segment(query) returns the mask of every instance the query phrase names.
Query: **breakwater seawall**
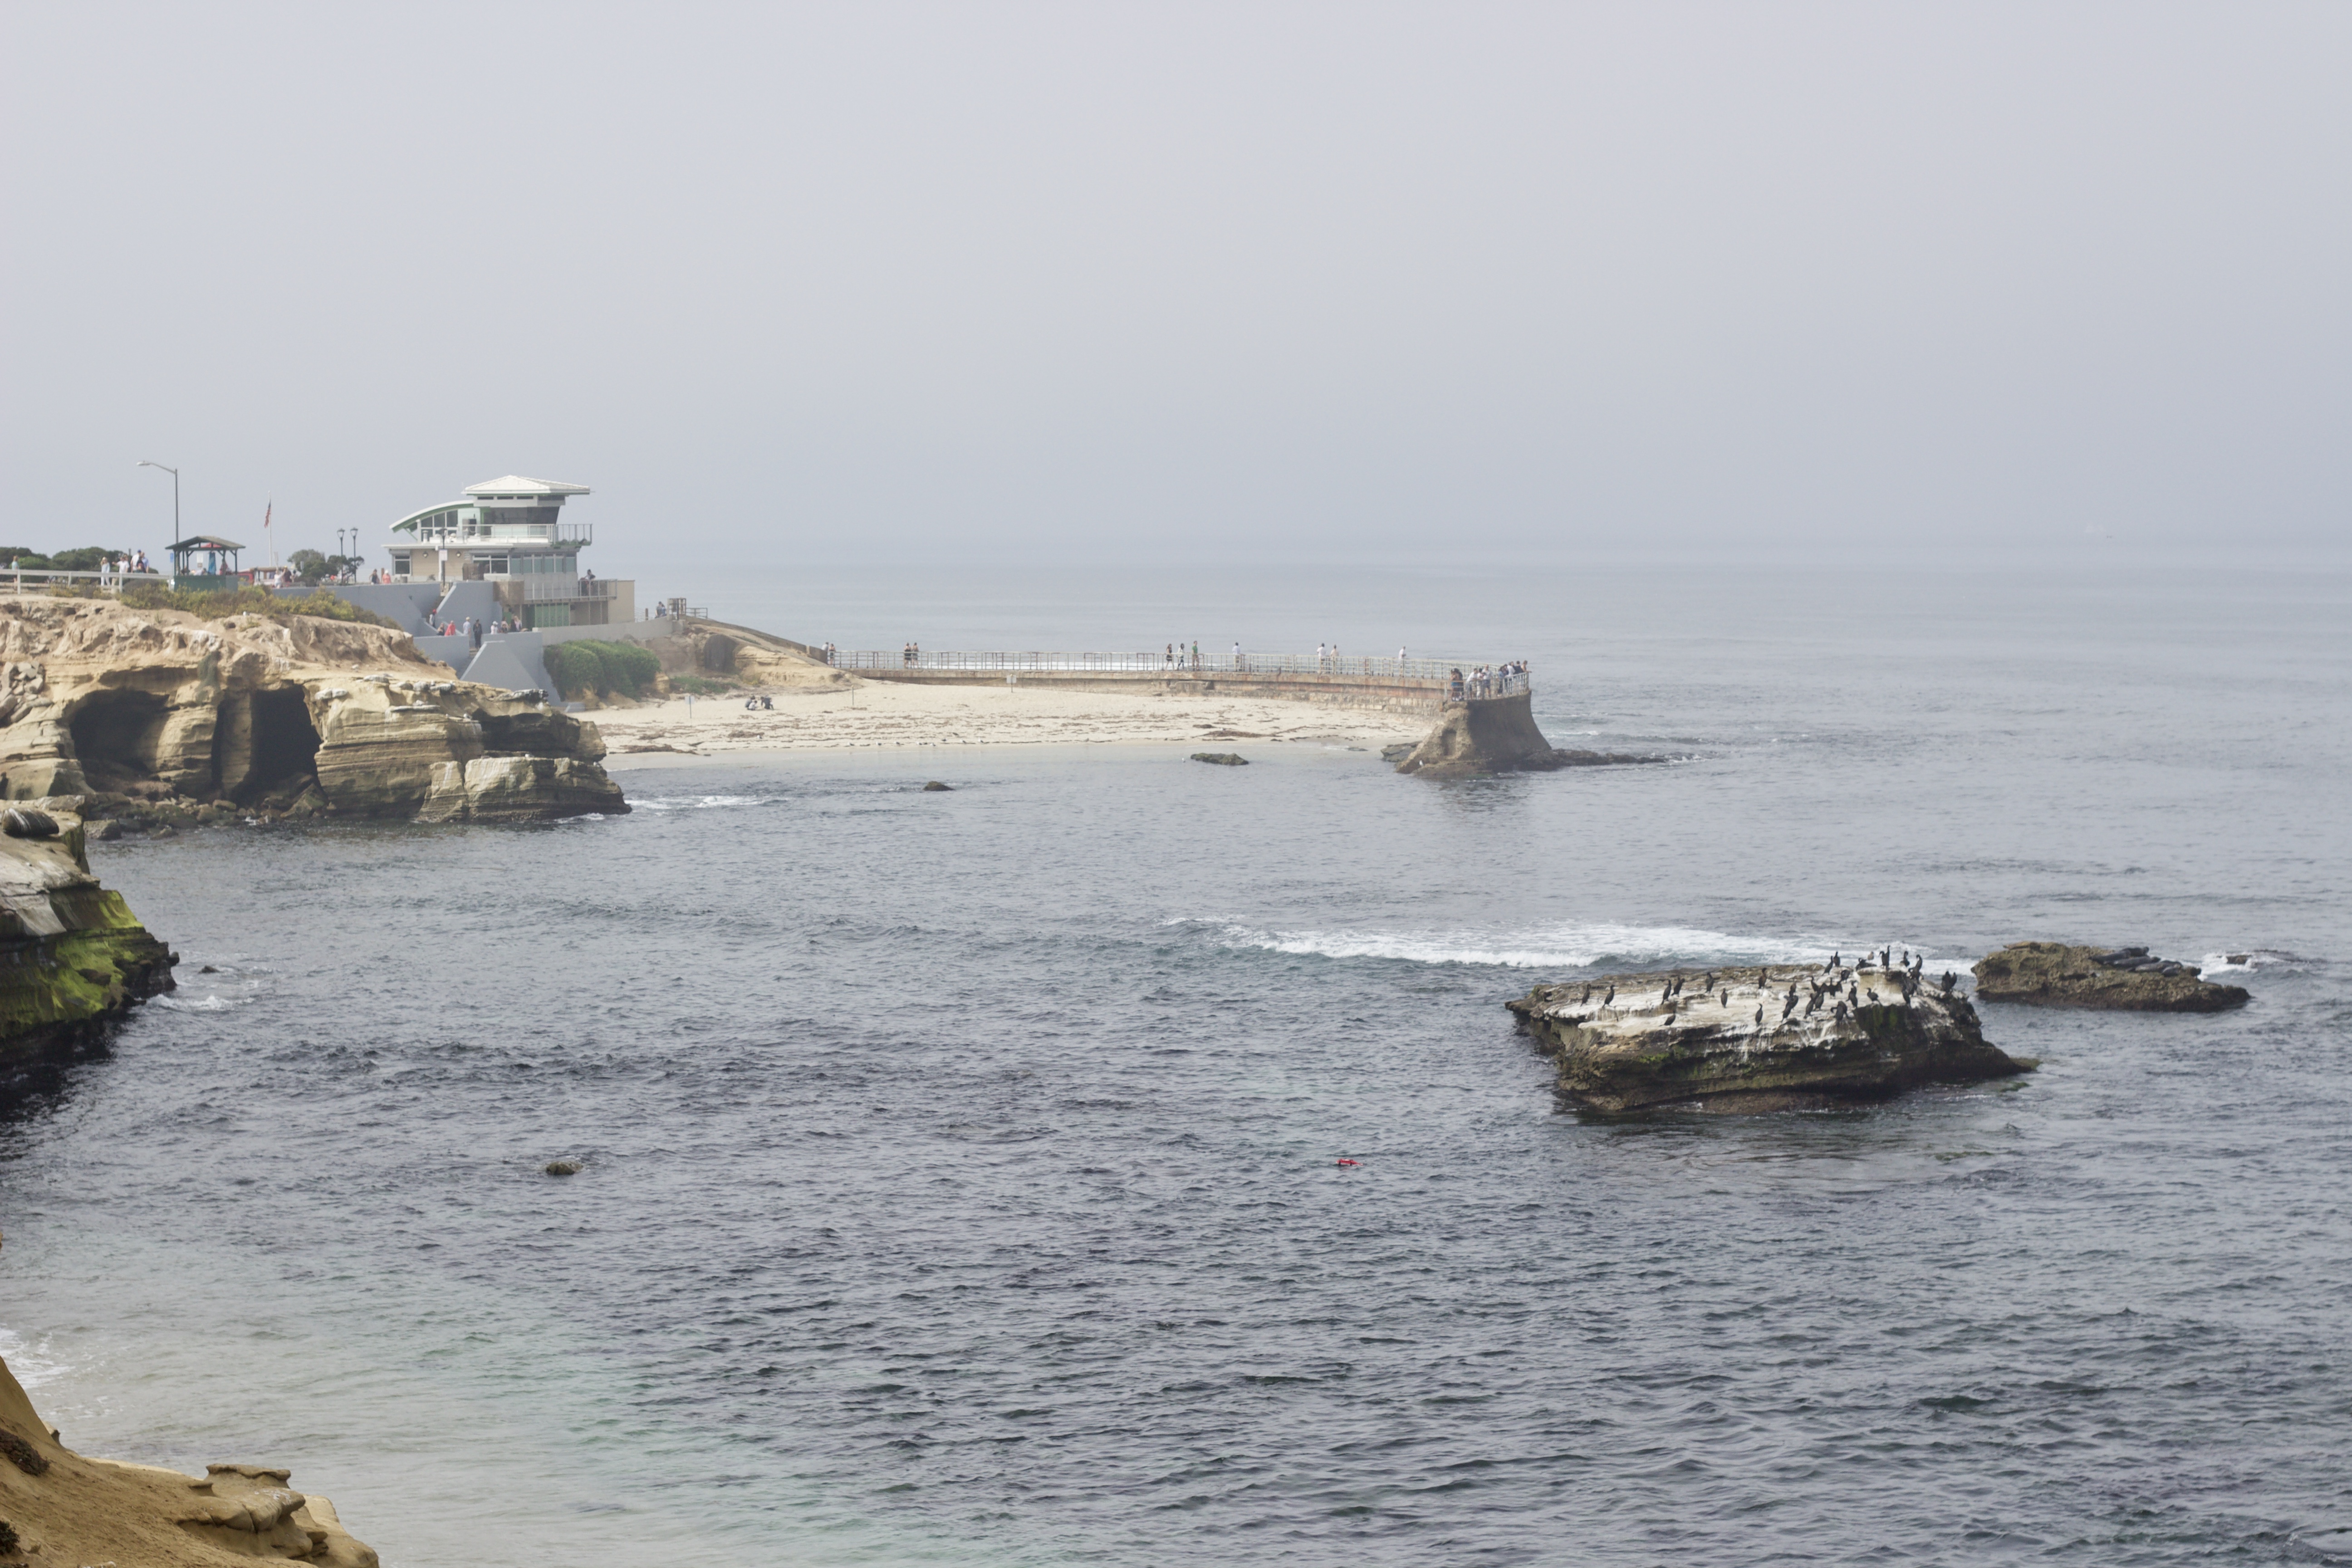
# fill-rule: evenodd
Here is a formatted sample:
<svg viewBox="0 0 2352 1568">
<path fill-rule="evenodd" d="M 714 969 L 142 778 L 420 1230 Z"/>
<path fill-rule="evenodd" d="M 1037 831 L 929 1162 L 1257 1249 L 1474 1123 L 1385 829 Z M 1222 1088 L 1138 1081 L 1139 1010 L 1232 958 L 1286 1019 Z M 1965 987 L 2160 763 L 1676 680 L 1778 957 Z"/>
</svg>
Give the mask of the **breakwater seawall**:
<svg viewBox="0 0 2352 1568">
<path fill-rule="evenodd" d="M 865 679 L 918 684 L 978 687 L 1013 685 L 1179 696 L 1215 695 L 1276 699 L 1434 714 L 1444 703 L 1453 670 L 1470 667 L 1443 660 L 1358 657 L 1318 658 L 1310 656 L 1234 656 L 1173 658 L 1147 653 L 951 652 L 910 654 L 842 649 L 826 661 Z"/>
</svg>

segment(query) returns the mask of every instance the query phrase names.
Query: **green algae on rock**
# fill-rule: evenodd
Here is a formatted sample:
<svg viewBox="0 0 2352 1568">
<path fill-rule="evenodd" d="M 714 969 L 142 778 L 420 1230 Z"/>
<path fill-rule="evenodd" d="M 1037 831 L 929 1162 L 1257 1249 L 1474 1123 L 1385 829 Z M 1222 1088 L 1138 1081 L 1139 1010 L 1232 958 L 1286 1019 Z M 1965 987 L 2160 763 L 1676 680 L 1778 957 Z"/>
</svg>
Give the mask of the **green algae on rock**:
<svg viewBox="0 0 2352 1568">
<path fill-rule="evenodd" d="M 144 929 L 120 893 L 104 889 L 89 870 L 80 820 L 46 801 L 40 813 L 55 830 L 41 837 L 0 836 L 0 1060 L 20 1059 L 49 1047 L 84 1043 L 98 1037 L 111 1021 L 144 998 L 174 987 L 171 969 L 177 957 Z"/>
<path fill-rule="evenodd" d="M 1979 999 L 2055 1007 L 2160 1012 L 2217 1012 L 2245 1005 L 2251 997 L 2245 988 L 2203 981 L 2195 966 L 2151 957 L 2145 947 L 2113 949 L 2033 941 L 2012 943 L 1979 961 L 1974 967 Z"/>
<path fill-rule="evenodd" d="M 1986 1041 L 1969 1000 L 1900 968 L 1772 965 L 1620 975 L 1537 987 L 1507 1005 L 1558 1068 L 1558 1092 L 1578 1108 L 1612 1113 L 1675 1107 L 1729 1112 L 1807 1109 L 1881 1099 L 1927 1083 L 1979 1081 L 2031 1070 Z"/>
</svg>

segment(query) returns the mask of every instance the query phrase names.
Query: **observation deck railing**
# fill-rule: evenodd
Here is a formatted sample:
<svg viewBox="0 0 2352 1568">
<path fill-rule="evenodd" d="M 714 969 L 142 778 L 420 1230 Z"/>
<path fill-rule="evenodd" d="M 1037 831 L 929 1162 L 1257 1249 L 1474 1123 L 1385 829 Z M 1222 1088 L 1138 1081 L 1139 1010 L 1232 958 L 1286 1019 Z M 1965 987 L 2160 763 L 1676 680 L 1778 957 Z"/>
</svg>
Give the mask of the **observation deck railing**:
<svg viewBox="0 0 2352 1568">
<path fill-rule="evenodd" d="M 1470 668 L 1457 661 L 1380 656 L 1262 654 L 1171 656 L 1164 652 L 1015 652 L 843 650 L 830 656 L 835 668 L 879 673 L 899 672 L 1112 673 L 1177 676 L 1218 675 L 1307 679 L 1318 677 L 1368 678 L 1443 684 L 1455 668 Z"/>
</svg>

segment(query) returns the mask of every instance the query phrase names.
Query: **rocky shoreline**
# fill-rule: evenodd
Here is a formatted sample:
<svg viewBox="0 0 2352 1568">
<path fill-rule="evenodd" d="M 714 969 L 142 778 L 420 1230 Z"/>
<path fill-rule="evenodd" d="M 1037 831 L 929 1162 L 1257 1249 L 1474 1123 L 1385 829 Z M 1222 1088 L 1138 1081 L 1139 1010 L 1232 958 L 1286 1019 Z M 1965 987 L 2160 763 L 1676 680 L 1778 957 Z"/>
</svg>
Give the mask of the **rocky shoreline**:
<svg viewBox="0 0 2352 1568">
<path fill-rule="evenodd" d="M 1507 1004 L 1539 1048 L 1555 1059 L 1559 1097 L 1580 1110 L 1617 1113 L 1671 1108 L 1743 1113 L 1876 1100 L 1928 1083 L 1980 1081 L 2032 1070 L 1985 1040 L 1975 1010 L 1947 976 L 1930 982 L 1911 968 L 1881 961 L 1874 964 L 1771 965 L 1622 974 L 1538 987 Z"/>
<path fill-rule="evenodd" d="M 69 1565 L 111 1563 L 142 1568 L 236 1568 L 260 1561 L 307 1563 L 320 1568 L 378 1568 L 378 1554 L 347 1532 L 328 1499 L 291 1489 L 289 1470 L 237 1463 L 212 1464 L 203 1479 L 160 1468 L 84 1457 L 65 1447 L 58 1431 L 42 1421 L 15 1375 L 0 1362 L 0 1562 Z"/>
<path fill-rule="evenodd" d="M 0 1064 L 12 1064 L 54 1049 L 84 1047 L 100 1040 L 112 1022 L 149 997 L 173 989 L 176 954 L 144 929 L 119 893 L 103 888 L 89 868 L 82 824 L 71 816 L 17 805 L 0 816 Z"/>
<path fill-rule="evenodd" d="M 21 595 L 0 600 L 0 799 L 52 802 L 91 821 L 100 838 L 124 828 L 177 828 L 197 824 L 327 817 L 517 823 L 628 809 L 601 764 L 606 751 L 596 727 L 547 704 L 542 695 L 452 681 L 396 629 L 295 616 L 282 621 L 247 615 L 213 623 L 177 610 L 138 611 L 110 601 Z"/>
</svg>

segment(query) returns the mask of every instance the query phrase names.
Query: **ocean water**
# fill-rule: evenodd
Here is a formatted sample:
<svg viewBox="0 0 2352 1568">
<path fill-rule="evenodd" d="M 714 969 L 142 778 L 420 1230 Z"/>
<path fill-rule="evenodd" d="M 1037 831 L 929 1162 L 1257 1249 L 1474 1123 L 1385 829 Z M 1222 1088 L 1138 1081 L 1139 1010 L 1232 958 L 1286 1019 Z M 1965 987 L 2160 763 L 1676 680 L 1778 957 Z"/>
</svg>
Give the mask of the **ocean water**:
<svg viewBox="0 0 2352 1568">
<path fill-rule="evenodd" d="M 874 574 L 713 607 L 843 647 L 1304 642 L 1535 660 L 1539 719 L 1556 742 L 1673 752 L 1674 766 L 1434 784 L 1339 745 L 1257 745 L 1248 769 L 1200 768 L 1178 747 L 974 749 L 757 758 L 628 770 L 633 816 L 527 828 L 232 828 L 97 847 L 95 866 L 184 956 L 180 991 L 129 1024 L 110 1053 L 21 1083 L 0 1131 L 0 1349 L 77 1447 L 187 1468 L 230 1458 L 289 1464 L 396 1568 L 742 1563 L 2326 1563 L 2352 1560 L 2352 578 L 2198 568 L 1991 576 L 1851 563 L 1817 571 L 1636 570 L 1110 584 Z M 1990 1035 L 2040 1072 L 1838 1113 L 1599 1121 L 1565 1112 L 1501 1003 L 1538 981 L 1622 967 L 1796 959 L 1895 941 L 1958 968 L 2008 940 L 2127 942 L 2230 967 L 2254 1004 L 2214 1018 L 1985 1010 Z"/>
</svg>

